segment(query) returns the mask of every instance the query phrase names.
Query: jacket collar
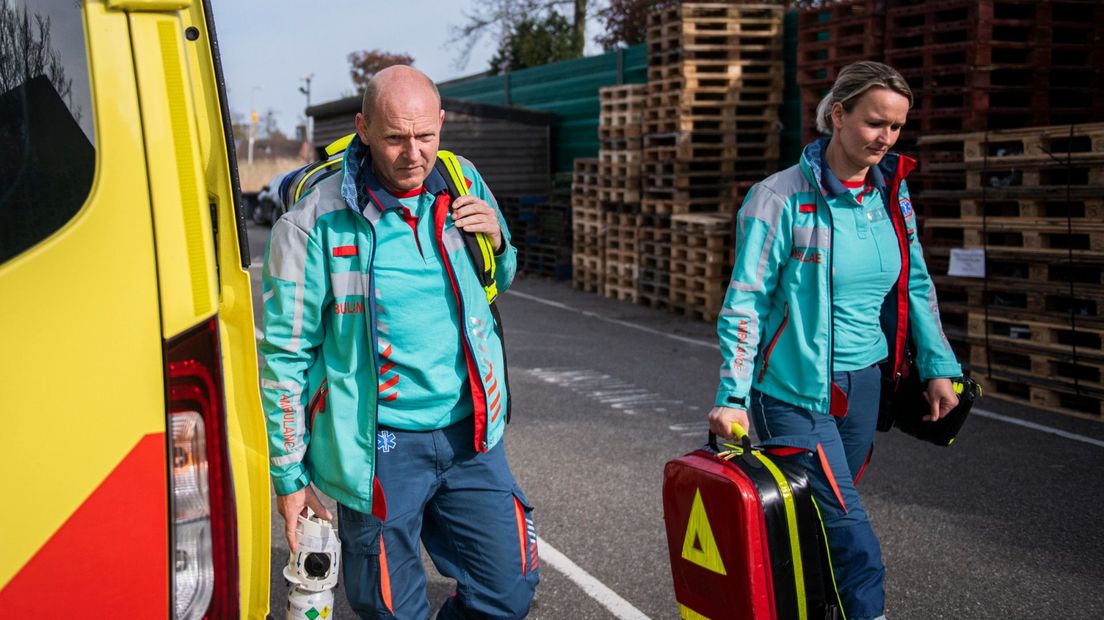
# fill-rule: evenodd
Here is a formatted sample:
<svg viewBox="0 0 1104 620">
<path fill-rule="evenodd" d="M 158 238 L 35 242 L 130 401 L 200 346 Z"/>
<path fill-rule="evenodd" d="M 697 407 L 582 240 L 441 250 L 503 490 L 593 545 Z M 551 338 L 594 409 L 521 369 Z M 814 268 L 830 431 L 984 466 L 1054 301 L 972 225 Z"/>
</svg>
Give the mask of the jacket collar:
<svg viewBox="0 0 1104 620">
<path fill-rule="evenodd" d="M 367 215 L 366 209 L 371 208 L 379 214 L 386 210 L 401 207 L 398 199 L 384 188 L 372 170 L 370 149 L 355 136 L 346 151 L 343 162 L 344 172 L 341 193 L 348 206 L 358 212 Z M 429 194 L 436 195 L 447 191 L 447 185 L 442 175 L 434 165 L 422 185 Z"/>
<path fill-rule="evenodd" d="M 833 197 L 848 191 L 827 166 L 826 153 L 830 138 L 822 137 L 806 146 L 802 154 L 801 163 L 813 183 L 825 197 Z M 903 180 L 915 166 L 915 160 L 892 151 L 887 153 L 877 165 L 871 167 L 869 171 L 869 180 L 876 189 L 885 189 L 888 178 L 896 181 Z"/>
</svg>

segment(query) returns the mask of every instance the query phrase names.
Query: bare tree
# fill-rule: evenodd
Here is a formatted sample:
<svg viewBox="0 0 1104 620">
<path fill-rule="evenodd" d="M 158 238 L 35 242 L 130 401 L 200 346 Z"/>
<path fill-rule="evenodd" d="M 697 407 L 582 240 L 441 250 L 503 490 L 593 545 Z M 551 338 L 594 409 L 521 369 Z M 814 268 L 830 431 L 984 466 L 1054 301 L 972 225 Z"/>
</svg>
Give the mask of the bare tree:
<svg viewBox="0 0 1104 620">
<path fill-rule="evenodd" d="M 464 11 L 464 17 L 468 20 L 464 25 L 451 27 L 452 34 L 461 42 L 456 54 L 455 64 L 458 69 L 466 66 L 475 45 L 485 36 L 492 36 L 499 41 L 504 41 L 517 31 L 517 25 L 524 20 L 531 20 L 533 16 L 546 14 L 550 10 L 569 9 L 571 15 L 573 56 L 579 57 L 583 55 L 586 39 L 585 35 L 588 5 L 588 0 L 491 0 L 474 5 L 473 9 Z"/>
<path fill-rule="evenodd" d="M 40 75 L 46 75 L 60 97 L 72 108 L 72 80 L 66 77 L 60 54 L 52 48 L 50 38 L 50 18 L 37 14 L 31 15 L 26 6 L 19 10 L 7 3 L 0 1 L 0 93 L 14 89 Z M 74 116 L 79 119 L 79 111 L 73 111 Z"/>
</svg>

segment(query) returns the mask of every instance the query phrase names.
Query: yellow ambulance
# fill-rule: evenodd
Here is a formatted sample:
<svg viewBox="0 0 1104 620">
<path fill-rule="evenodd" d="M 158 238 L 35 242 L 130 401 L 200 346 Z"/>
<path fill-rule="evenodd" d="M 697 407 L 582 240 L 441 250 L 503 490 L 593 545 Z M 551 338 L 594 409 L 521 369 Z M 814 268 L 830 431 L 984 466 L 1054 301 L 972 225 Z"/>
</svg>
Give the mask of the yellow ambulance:
<svg viewBox="0 0 1104 620">
<path fill-rule="evenodd" d="M 0 434 L 0 616 L 11 618 L 264 618 L 268 608 L 271 522 L 266 440 L 259 395 L 244 216 L 236 199 L 237 179 L 228 111 L 209 3 L 197 0 L 0 0 L 0 420 L 5 426 Z"/>
</svg>

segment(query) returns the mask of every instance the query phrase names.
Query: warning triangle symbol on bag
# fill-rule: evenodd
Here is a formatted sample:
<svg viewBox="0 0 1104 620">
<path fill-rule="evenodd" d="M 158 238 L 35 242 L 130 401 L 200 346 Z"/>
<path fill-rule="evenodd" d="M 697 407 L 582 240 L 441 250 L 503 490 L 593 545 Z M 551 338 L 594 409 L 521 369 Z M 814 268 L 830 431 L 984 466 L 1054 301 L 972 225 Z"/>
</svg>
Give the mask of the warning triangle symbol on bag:
<svg viewBox="0 0 1104 620">
<path fill-rule="evenodd" d="M 682 558 L 720 575 L 727 575 L 703 502 L 700 489 L 696 489 L 688 521 L 682 552 Z"/>
</svg>

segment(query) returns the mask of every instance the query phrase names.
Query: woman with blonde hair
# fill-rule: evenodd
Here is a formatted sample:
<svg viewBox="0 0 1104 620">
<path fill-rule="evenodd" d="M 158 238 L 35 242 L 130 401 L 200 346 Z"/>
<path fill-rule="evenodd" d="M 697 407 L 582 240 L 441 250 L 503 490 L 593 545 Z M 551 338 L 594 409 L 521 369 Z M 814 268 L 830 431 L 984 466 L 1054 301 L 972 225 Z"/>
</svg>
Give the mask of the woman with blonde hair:
<svg viewBox="0 0 1104 620">
<path fill-rule="evenodd" d="M 735 423 L 747 430 L 749 410 L 759 438 L 779 448 L 774 452 L 803 466 L 809 474 L 827 533 L 833 571 L 848 620 L 884 618 L 884 570 L 879 543 L 855 488 L 872 453 L 884 375 L 893 380 L 906 371 L 910 357 L 924 380 L 933 422 L 958 405 L 950 380 L 962 371 L 942 331 L 935 292 L 916 233 L 916 221 L 905 180 L 916 162 L 889 150 L 896 142 L 914 98 L 901 74 L 880 62 L 861 62 L 846 66 L 817 108 L 817 127 L 826 136 L 806 146 L 799 163 L 753 186 L 738 214 L 737 257 L 718 327 L 723 361 L 714 408 L 708 413 L 711 431 L 730 438 Z"/>
</svg>

